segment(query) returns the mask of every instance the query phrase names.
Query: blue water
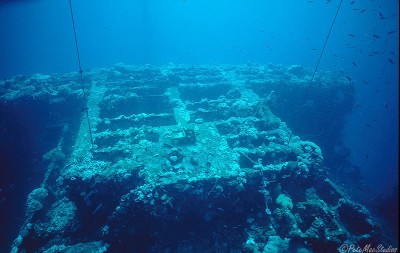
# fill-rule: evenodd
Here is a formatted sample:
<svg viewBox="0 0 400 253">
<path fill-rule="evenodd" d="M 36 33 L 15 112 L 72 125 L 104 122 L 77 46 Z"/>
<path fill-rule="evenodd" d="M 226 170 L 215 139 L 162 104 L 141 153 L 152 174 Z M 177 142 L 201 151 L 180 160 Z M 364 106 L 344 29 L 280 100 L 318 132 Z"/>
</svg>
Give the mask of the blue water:
<svg viewBox="0 0 400 253">
<path fill-rule="evenodd" d="M 83 69 L 110 67 L 119 62 L 130 64 L 163 64 L 174 63 L 197 64 L 217 64 L 270 63 L 288 65 L 299 64 L 310 68 L 314 68 L 340 1 L 274 0 L 223 0 L 217 1 L 195 0 L 89 1 L 72 0 Z M 346 146 L 350 149 L 352 162 L 359 166 L 367 184 L 383 195 L 391 193 L 394 186 L 398 186 L 398 117 L 399 91 L 398 86 L 399 2 L 395 0 L 353 0 L 343 2 L 319 67 L 324 70 L 343 70 L 356 84 L 357 107 L 349 117 L 344 136 Z M 48 73 L 64 73 L 78 70 L 72 26 L 68 1 L 40 0 L 21 1 L 0 1 L 0 78 L 7 78 L 17 74 Z"/>
</svg>

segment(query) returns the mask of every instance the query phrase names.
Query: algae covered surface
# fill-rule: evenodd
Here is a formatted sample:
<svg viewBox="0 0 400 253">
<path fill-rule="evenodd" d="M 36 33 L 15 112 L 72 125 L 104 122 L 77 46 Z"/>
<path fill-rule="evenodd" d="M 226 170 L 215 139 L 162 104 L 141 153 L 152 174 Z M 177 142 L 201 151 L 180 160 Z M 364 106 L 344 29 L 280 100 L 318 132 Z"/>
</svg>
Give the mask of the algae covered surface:
<svg viewBox="0 0 400 253">
<path fill-rule="evenodd" d="M 43 124 L 55 130 L 42 155 L 46 168 L 41 185 L 29 194 L 26 205 L 26 218 L 12 246 L 12 252 L 336 252 L 342 244 L 357 245 L 373 244 L 381 240 L 379 225 L 366 208 L 355 201 L 331 179 L 339 172 L 330 168 L 338 155 L 331 152 L 339 143 L 338 139 L 345 117 L 354 105 L 354 86 L 343 73 L 320 72 L 315 76 L 316 87 L 307 95 L 307 87 L 312 71 L 301 66 L 261 65 L 173 65 L 159 66 L 147 65 L 135 66 L 118 64 L 111 68 L 84 72 L 85 96 L 76 73 L 47 75 L 18 76 L 1 82 L 0 99 L 4 108 L 19 108 L 23 110 L 33 102 L 43 108 L 53 107 L 55 116 Z M 330 121 L 335 123 L 320 134 L 318 125 Z M 316 108 L 325 108 L 324 114 L 315 115 Z M 30 110 L 33 116 L 42 110 Z M 88 121 L 93 139 L 91 143 Z M 343 158 L 343 166 L 349 166 Z M 87 107 L 89 118 L 84 113 Z"/>
</svg>

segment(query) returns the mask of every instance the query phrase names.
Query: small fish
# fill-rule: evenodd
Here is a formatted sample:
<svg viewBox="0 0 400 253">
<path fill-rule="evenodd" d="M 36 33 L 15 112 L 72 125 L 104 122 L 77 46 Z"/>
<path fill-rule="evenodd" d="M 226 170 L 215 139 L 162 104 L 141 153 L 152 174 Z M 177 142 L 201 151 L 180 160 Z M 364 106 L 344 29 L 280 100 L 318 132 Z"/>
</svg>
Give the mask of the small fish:
<svg viewBox="0 0 400 253">
<path fill-rule="evenodd" d="M 355 8 L 351 9 L 354 11 L 361 10 L 359 8 Z"/>
<path fill-rule="evenodd" d="M 319 49 L 313 48 L 310 50 L 315 51 Z"/>
<path fill-rule="evenodd" d="M 389 109 L 389 107 L 387 103 L 384 103 L 385 108 L 388 109 Z"/>
<path fill-rule="evenodd" d="M 337 55 L 338 54 L 333 54 L 334 56 L 340 58 L 344 59 L 345 57 Z"/>
<path fill-rule="evenodd" d="M 367 10 L 365 9 L 364 9 L 359 12 L 362 13 L 363 13 Z"/>
<path fill-rule="evenodd" d="M 367 123 L 366 123 L 365 125 L 369 128 L 373 127 L 369 124 Z"/>
<path fill-rule="evenodd" d="M 388 58 L 388 62 L 392 64 L 394 64 L 394 60 L 392 58 Z"/>
<path fill-rule="evenodd" d="M 368 159 L 369 157 L 367 153 L 365 153 L 365 158 Z"/>
<path fill-rule="evenodd" d="M 374 55 L 381 54 L 379 52 L 375 51 L 374 51 L 369 54 L 367 55 L 369 56 L 373 56 Z"/>
<path fill-rule="evenodd" d="M 357 66 L 357 65 L 353 60 L 352 63 L 356 68 Z"/>
<path fill-rule="evenodd" d="M 352 82 L 352 79 L 348 76 L 345 77 L 347 78 L 349 82 Z"/>
<path fill-rule="evenodd" d="M 386 19 L 385 18 L 384 16 L 380 11 L 379 15 L 382 20 Z"/>
<path fill-rule="evenodd" d="M 350 3 L 351 5 L 355 3 L 355 1 L 353 1 Z"/>
<path fill-rule="evenodd" d="M 393 30 L 386 33 L 387 34 L 393 34 L 397 32 L 397 30 Z"/>
<path fill-rule="evenodd" d="M 380 39 L 380 36 L 376 34 L 373 34 L 372 36 L 377 39 Z"/>
<path fill-rule="evenodd" d="M 364 84 L 368 85 L 369 84 L 368 81 L 364 80 L 363 79 Z"/>
<path fill-rule="evenodd" d="M 347 35 L 351 37 L 356 37 L 354 34 L 350 33 Z"/>
</svg>

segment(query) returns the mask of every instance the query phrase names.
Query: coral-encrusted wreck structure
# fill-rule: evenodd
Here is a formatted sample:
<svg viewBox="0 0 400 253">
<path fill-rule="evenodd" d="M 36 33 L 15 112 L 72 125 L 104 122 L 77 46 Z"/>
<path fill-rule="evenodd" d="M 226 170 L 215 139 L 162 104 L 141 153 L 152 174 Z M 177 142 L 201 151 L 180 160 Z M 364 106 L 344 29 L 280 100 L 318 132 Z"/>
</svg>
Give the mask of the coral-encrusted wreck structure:
<svg viewBox="0 0 400 253">
<path fill-rule="evenodd" d="M 54 130 L 42 153 L 47 169 L 42 184 L 28 195 L 26 207 L 26 220 L 12 246 L 12 252 L 317 252 L 337 252 L 339 246 L 345 243 L 359 245 L 374 242 L 379 231 L 364 207 L 350 200 L 327 176 L 323 155 L 329 157 L 342 127 L 345 115 L 352 107 L 354 86 L 340 73 L 319 72 L 316 77 L 314 87 L 306 94 L 311 72 L 299 66 L 253 65 L 233 66 L 229 65 L 203 66 L 170 65 L 162 67 L 148 66 L 128 66 L 119 64 L 110 69 L 101 69 L 83 73 L 87 96 L 83 96 L 78 74 L 19 76 L 0 83 L 3 111 L 19 109 L 28 110 L 45 127 L 40 136 L 46 136 L 46 125 Z M 93 136 L 93 146 L 90 140 L 84 105 L 87 105 Z M 320 146 L 306 138 L 316 134 L 321 139 Z M 56 117 L 40 116 L 50 108 Z"/>
</svg>

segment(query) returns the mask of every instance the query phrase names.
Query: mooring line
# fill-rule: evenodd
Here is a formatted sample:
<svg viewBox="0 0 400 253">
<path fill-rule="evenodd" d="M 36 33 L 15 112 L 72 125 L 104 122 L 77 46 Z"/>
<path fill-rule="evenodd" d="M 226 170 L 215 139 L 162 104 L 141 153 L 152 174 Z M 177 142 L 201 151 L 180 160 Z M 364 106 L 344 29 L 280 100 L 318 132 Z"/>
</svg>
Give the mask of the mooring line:
<svg viewBox="0 0 400 253">
<path fill-rule="evenodd" d="M 89 116 L 87 102 L 87 98 L 85 90 L 85 88 L 83 80 L 83 71 L 81 65 L 80 56 L 77 38 L 76 33 L 75 22 L 73 12 L 72 4 L 71 0 L 69 0 L 69 3 L 71 16 L 73 28 L 76 50 L 78 61 L 80 78 L 81 82 L 81 88 L 83 93 L 85 104 L 84 110 L 85 110 L 88 126 L 89 130 L 90 138 L 90 140 L 93 148 L 93 142 L 92 131 Z"/>
</svg>

